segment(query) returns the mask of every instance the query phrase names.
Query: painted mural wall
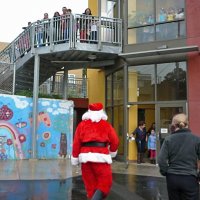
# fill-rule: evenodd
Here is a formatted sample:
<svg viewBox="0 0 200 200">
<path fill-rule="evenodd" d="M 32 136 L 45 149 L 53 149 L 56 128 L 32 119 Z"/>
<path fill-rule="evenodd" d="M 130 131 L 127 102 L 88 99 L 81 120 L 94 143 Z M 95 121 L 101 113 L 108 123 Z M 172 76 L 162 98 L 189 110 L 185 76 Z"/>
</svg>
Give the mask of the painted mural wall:
<svg viewBox="0 0 200 200">
<path fill-rule="evenodd" d="M 37 129 L 36 138 L 36 154 L 38 159 L 51 159 L 64 158 L 68 155 L 71 155 L 72 148 L 73 134 L 73 114 L 74 106 L 73 101 L 65 100 L 49 99 L 39 98 L 38 101 Z M 32 150 L 32 123 L 33 119 L 32 112 L 33 107 L 32 102 L 32 98 L 22 96 L 10 95 L 6 95 L 0 94 L 0 160 L 13 159 L 27 159 L 31 158 Z"/>
</svg>

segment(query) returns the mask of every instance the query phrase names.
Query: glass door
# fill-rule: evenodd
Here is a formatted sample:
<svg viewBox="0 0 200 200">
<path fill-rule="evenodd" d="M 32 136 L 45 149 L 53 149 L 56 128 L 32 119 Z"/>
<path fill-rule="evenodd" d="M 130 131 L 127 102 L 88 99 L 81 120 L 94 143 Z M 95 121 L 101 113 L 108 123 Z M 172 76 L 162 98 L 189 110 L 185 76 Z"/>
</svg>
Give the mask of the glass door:
<svg viewBox="0 0 200 200">
<path fill-rule="evenodd" d="M 157 156 L 159 152 L 159 151 L 166 136 L 170 134 L 171 131 L 170 130 L 172 118 L 175 114 L 182 113 L 182 112 L 186 113 L 186 102 L 178 102 L 180 103 L 163 104 L 159 104 L 155 105 L 157 106 L 156 112 L 157 110 L 156 117 L 156 124 L 157 142 Z"/>
</svg>

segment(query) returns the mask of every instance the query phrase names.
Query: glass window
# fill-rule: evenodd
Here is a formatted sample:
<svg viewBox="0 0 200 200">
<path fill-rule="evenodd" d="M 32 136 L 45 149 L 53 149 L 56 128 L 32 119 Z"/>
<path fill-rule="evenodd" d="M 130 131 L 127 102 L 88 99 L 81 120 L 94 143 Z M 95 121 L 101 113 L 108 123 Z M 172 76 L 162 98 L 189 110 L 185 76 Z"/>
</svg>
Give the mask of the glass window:
<svg viewBox="0 0 200 200">
<path fill-rule="evenodd" d="M 128 32 L 128 42 L 129 44 L 140 43 L 148 42 L 156 40 L 154 38 L 155 33 L 154 35 L 155 30 L 154 32 L 154 26 L 144 26 L 146 27 L 142 27 L 133 29 L 129 29 Z"/>
<path fill-rule="evenodd" d="M 123 81 L 123 70 L 122 70 L 115 72 L 113 75 L 113 99 L 114 105 L 124 104 L 123 103 L 123 90 L 124 86 Z"/>
<path fill-rule="evenodd" d="M 184 22 L 185 14 L 184 8 L 185 6 L 185 0 L 175 0 L 177 1 L 171 0 L 166 1 L 160 0 L 128 0 L 128 44 L 134 44 L 138 43 L 149 42 L 157 40 L 164 40 L 175 39 L 181 37 L 185 37 L 186 33 L 185 26 L 185 20 Z"/>
<path fill-rule="evenodd" d="M 68 74 L 68 83 L 76 84 L 75 83 L 75 74 Z"/>
<path fill-rule="evenodd" d="M 106 77 L 106 105 L 108 106 L 112 105 L 112 76 L 110 75 Z"/>
<path fill-rule="evenodd" d="M 143 32 L 143 27 L 141 28 L 129 29 L 128 32 L 128 44 L 130 44 L 141 43 L 143 40 L 143 36 L 142 38 Z"/>
<path fill-rule="evenodd" d="M 155 19 L 154 21 L 154 0 L 128 0 L 128 27 L 138 26 L 146 24 L 150 24 L 154 23 Z"/>
<path fill-rule="evenodd" d="M 183 19 L 185 14 L 184 14 L 185 0 L 175 0 L 177 1 L 171 0 L 164 1 L 162 0 L 156 0 L 156 21 L 159 22 L 163 22 L 167 21 L 178 20 Z"/>
<path fill-rule="evenodd" d="M 106 113 L 108 117 L 108 120 L 107 120 L 111 125 L 112 123 L 112 108 L 111 107 L 107 107 L 106 109 Z"/>
<path fill-rule="evenodd" d="M 118 135 L 120 142 L 119 148 L 118 149 L 118 153 L 119 155 L 123 155 L 124 153 L 124 139 L 123 134 L 124 124 L 123 117 L 124 119 L 123 110 L 123 106 L 115 106 L 114 109 L 114 115 L 113 113 L 114 119 L 114 123 L 113 125 Z"/>
<path fill-rule="evenodd" d="M 155 88 L 155 69 L 154 65 L 146 65 L 142 66 L 133 66 L 128 68 L 128 90 L 129 102 L 146 101 L 154 101 L 155 93 L 154 94 Z"/>
<path fill-rule="evenodd" d="M 117 15 L 119 15 L 118 10 L 118 2 L 114 0 L 101 0 L 101 16 L 106 17 L 112 18 L 116 18 L 120 17 Z"/>
<path fill-rule="evenodd" d="M 169 23 L 161 24 L 156 26 L 156 40 L 166 40 L 178 38 L 179 34 L 178 29 L 178 22 L 172 22 L 174 23 Z"/>
<path fill-rule="evenodd" d="M 186 35 L 186 26 L 185 21 L 179 21 L 181 22 L 177 22 L 179 23 L 178 26 L 178 37 L 185 37 Z"/>
<path fill-rule="evenodd" d="M 186 84 L 187 86 L 186 73 L 186 62 L 182 62 L 178 63 L 166 63 L 157 65 L 157 99 L 158 101 L 177 100 L 186 100 L 187 95 Z"/>
</svg>

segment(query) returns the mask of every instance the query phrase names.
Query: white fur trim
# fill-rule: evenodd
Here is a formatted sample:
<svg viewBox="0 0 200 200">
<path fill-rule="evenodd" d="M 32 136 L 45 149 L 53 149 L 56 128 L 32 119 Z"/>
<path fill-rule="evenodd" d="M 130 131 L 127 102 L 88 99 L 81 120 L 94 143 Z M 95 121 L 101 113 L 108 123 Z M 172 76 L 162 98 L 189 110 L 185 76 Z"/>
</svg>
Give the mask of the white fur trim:
<svg viewBox="0 0 200 200">
<path fill-rule="evenodd" d="M 99 122 L 101 120 L 105 120 L 105 122 L 108 118 L 108 117 L 103 109 L 102 109 L 98 111 L 91 111 L 90 109 L 85 113 L 83 114 L 82 119 L 83 120 L 87 120 L 89 119 L 93 122 Z"/>
<path fill-rule="evenodd" d="M 78 165 L 79 163 L 79 159 L 75 157 L 71 156 L 71 164 L 74 165 Z"/>
<path fill-rule="evenodd" d="M 82 153 L 79 155 L 79 159 L 80 163 L 92 162 L 105 163 L 111 164 L 112 163 L 112 159 L 110 155 L 109 154 L 95 153 L 90 152 L 88 153 Z"/>
<path fill-rule="evenodd" d="M 113 152 L 109 152 L 112 158 L 115 157 L 116 157 L 117 153 L 117 151 Z"/>
</svg>

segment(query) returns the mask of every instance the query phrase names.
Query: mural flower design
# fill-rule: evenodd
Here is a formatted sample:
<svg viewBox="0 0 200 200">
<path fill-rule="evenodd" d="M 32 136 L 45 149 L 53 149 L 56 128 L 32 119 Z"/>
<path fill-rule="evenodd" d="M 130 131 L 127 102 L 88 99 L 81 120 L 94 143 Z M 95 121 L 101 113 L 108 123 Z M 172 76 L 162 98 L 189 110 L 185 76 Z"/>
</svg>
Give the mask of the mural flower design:
<svg viewBox="0 0 200 200">
<path fill-rule="evenodd" d="M 13 112 L 10 108 L 9 109 L 7 105 L 3 105 L 0 109 L 0 119 L 2 120 L 6 120 L 6 121 L 11 119 L 13 116 Z"/>
<path fill-rule="evenodd" d="M 7 139 L 7 145 L 9 146 L 13 144 L 12 140 L 11 139 Z"/>
<path fill-rule="evenodd" d="M 44 132 L 42 137 L 43 137 L 44 140 L 49 140 L 51 136 L 50 132 Z"/>
<path fill-rule="evenodd" d="M 40 145 L 41 147 L 45 147 L 45 143 L 43 142 L 41 142 Z"/>
<path fill-rule="evenodd" d="M 52 149 L 56 149 L 56 144 L 53 144 L 51 145 Z"/>
<path fill-rule="evenodd" d="M 26 141 L 26 136 L 24 134 L 20 134 L 19 137 L 19 141 L 22 143 Z"/>
</svg>

